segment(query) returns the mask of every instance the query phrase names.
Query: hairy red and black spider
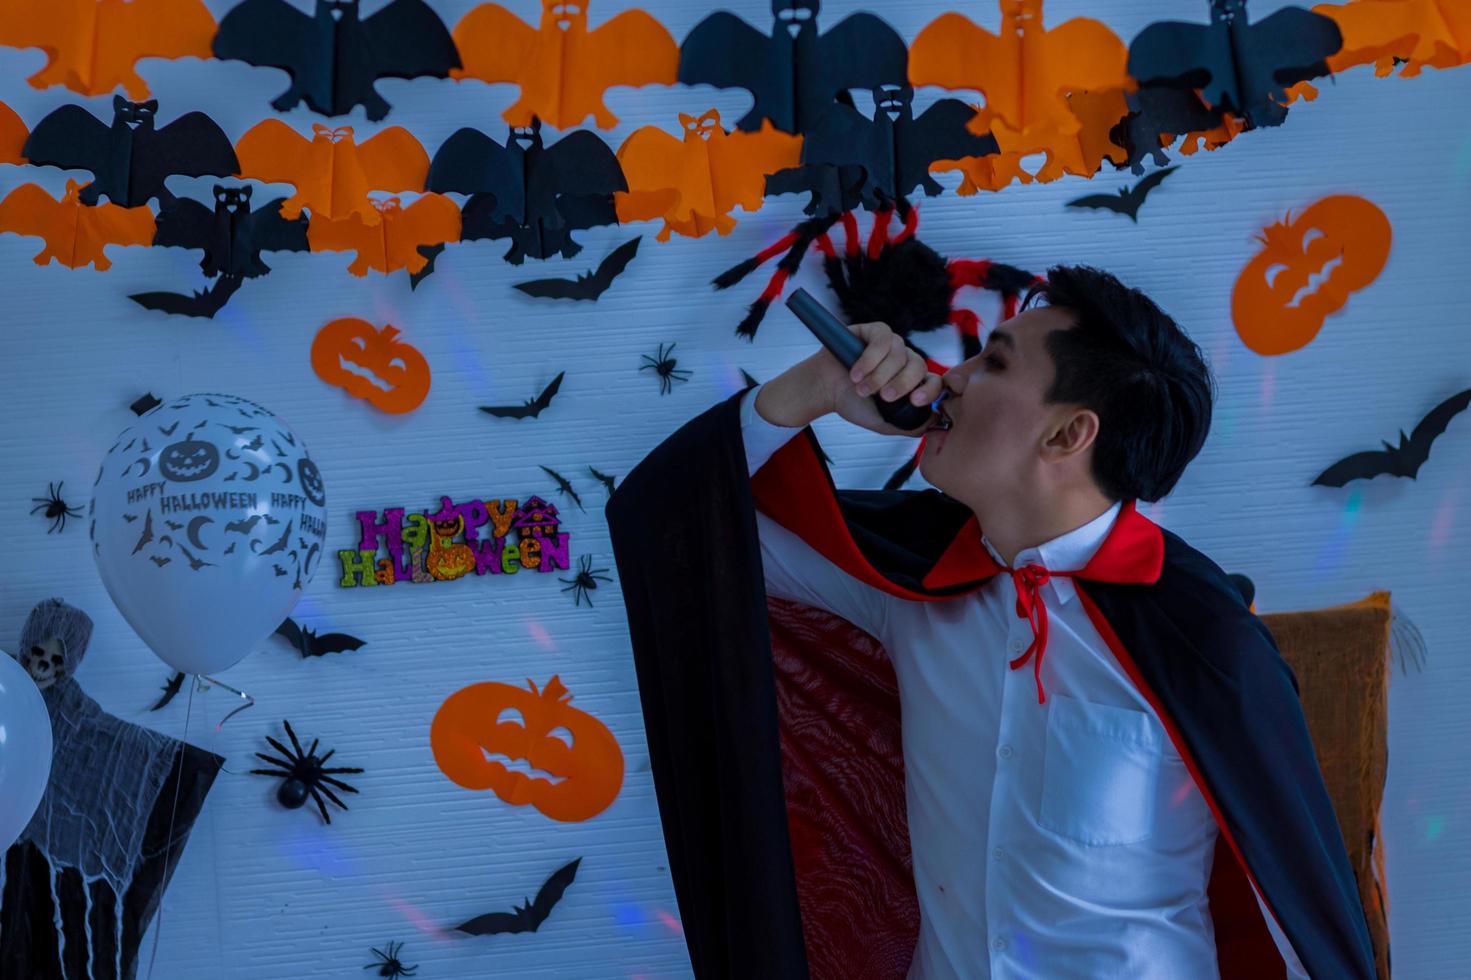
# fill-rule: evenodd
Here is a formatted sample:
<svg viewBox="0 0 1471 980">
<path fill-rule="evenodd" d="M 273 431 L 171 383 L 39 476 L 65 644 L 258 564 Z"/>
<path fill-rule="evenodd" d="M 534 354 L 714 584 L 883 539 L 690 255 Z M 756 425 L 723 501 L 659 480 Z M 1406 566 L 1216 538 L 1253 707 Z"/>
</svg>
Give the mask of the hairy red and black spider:
<svg viewBox="0 0 1471 980">
<path fill-rule="evenodd" d="M 642 354 L 642 359 L 648 363 L 641 366 L 638 370 L 654 369 L 660 380 L 660 395 L 669 393 L 672 389 L 672 381 L 687 381 L 691 371 L 676 368 L 677 360 L 669 356 L 677 344 L 671 343 L 666 351 L 664 345 L 660 344 L 657 357 Z"/>
<path fill-rule="evenodd" d="M 610 577 L 595 573 L 606 572 L 607 568 L 591 569 L 591 556 L 584 554 L 579 561 L 579 570 L 573 579 L 558 578 L 569 585 L 560 591 L 574 591 L 574 605 L 579 604 L 583 598 L 587 598 L 588 604 L 592 605 L 588 592 L 597 588 L 597 580 L 612 581 Z"/>
<path fill-rule="evenodd" d="M 773 245 L 718 276 L 713 282 L 717 289 L 729 288 L 768 260 L 785 252 L 766 286 L 737 328 L 737 334 L 752 340 L 769 306 L 781 296 L 786 284 L 813 247 L 822 253 L 825 274 L 849 323 L 884 322 L 926 360 L 931 371 L 943 375 L 950 367 L 936 360 L 914 342 L 913 335 L 951 324 L 960 334 L 963 359 L 980 354 L 981 319 L 974 311 L 953 305 L 958 290 L 969 287 L 999 292 L 1002 300 L 1001 320 L 1014 316 L 1024 290 L 1043 278 L 1011 265 L 986 260 L 946 259 L 916 237 L 918 210 L 902 199 L 874 213 L 870 233 L 864 243 L 854 212 L 806 220 Z M 915 471 L 925 443 L 921 436 L 912 456 L 891 475 L 884 489 L 898 489 Z M 829 234 L 836 223 L 843 227 L 844 246 L 840 254 Z M 891 222 L 897 216 L 899 228 L 891 233 Z"/>
<path fill-rule="evenodd" d="M 417 965 L 410 967 L 404 965 L 399 958 L 399 953 L 402 948 L 402 943 L 389 942 L 386 951 L 371 947 L 371 952 L 379 959 L 375 962 L 365 965 L 363 969 L 378 969 L 377 976 L 387 978 L 405 977 L 414 976 L 417 969 Z"/>
<path fill-rule="evenodd" d="M 277 791 L 277 800 L 284 807 L 294 809 L 303 806 L 309 795 L 316 803 L 325 822 L 331 824 L 331 819 L 323 800 L 322 795 L 344 810 L 349 808 L 332 790 L 331 786 L 349 793 L 359 793 L 357 789 L 337 779 L 332 778 L 333 774 L 362 773 L 364 769 L 351 767 L 323 768 L 336 750 L 330 750 L 320 756 L 316 754 L 319 740 L 314 739 L 309 749 L 304 752 L 288 721 L 282 721 L 294 751 L 288 749 L 270 735 L 265 738 L 284 759 L 257 752 L 256 757 L 282 768 L 274 769 L 251 769 L 252 774 L 285 778 Z"/>
<path fill-rule="evenodd" d="M 55 484 L 48 483 L 48 492 L 46 497 L 31 498 L 38 505 L 32 509 L 31 514 L 44 510 L 43 517 L 52 520 L 48 533 L 64 529 L 68 517 L 76 518 L 82 516 L 80 509 L 69 505 L 62 499 L 61 492 L 65 481 Z"/>
<path fill-rule="evenodd" d="M 1004 319 L 1014 314 L 1022 292 L 1041 278 L 1025 270 L 988 260 L 946 259 L 916 237 L 918 210 L 903 199 L 874 213 L 870 233 L 864 243 L 854 211 L 806 220 L 773 245 L 714 278 L 716 289 L 728 289 L 770 259 L 785 252 L 766 286 L 737 328 L 737 334 L 752 340 L 770 304 L 780 297 L 789 278 L 795 274 L 812 247 L 822 253 L 825 274 L 850 323 L 883 322 L 905 338 L 915 350 L 930 359 L 912 340 L 912 335 L 952 324 L 961 335 L 963 358 L 980 353 L 980 319 L 973 311 L 953 305 L 960 288 L 971 287 L 1001 292 Z M 840 253 L 829 234 L 836 224 L 842 225 L 844 244 Z M 891 233 L 891 220 L 897 217 L 900 227 Z"/>
</svg>

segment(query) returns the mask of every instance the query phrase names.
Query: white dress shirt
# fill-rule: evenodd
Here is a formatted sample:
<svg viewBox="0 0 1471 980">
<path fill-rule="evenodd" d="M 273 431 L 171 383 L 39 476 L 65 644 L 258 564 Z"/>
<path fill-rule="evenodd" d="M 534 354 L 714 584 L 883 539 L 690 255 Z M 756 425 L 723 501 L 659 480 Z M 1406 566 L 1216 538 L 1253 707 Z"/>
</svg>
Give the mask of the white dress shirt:
<svg viewBox="0 0 1471 980">
<path fill-rule="evenodd" d="M 908 823 L 921 925 L 908 980 L 1103 978 L 1207 980 L 1219 976 L 1207 891 L 1217 834 L 1215 819 L 1162 725 L 1089 620 L 1070 578 L 1052 578 L 1040 588 L 1051 625 L 1041 673 L 1047 701 L 1039 704 L 1032 663 L 1008 669 L 1033 640 L 1030 623 L 1016 614 L 1016 590 L 1010 575 L 999 575 L 970 595 L 925 602 L 902 599 L 853 578 L 772 519 L 757 512 L 766 592 L 833 612 L 874 636 L 885 647 L 896 673 L 901 709 Z M 1056 572 L 1082 568 L 1107 535 L 1121 506 L 1116 504 L 1097 519 L 1016 556 L 1016 568 L 1035 561 Z M 742 397 L 742 430 L 751 474 L 801 428 L 776 426 L 755 412 L 756 387 Z M 1293 976 L 1306 977 L 1286 941 L 1267 916 Z"/>
</svg>

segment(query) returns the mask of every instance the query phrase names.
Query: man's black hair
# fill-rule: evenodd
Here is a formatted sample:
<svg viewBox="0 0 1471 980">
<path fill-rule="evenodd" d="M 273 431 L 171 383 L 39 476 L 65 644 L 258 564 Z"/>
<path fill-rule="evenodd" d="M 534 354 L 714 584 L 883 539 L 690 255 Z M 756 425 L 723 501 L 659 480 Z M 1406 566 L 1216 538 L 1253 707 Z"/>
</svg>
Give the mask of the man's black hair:
<svg viewBox="0 0 1471 980">
<path fill-rule="evenodd" d="M 1046 397 L 1047 402 L 1078 404 L 1097 413 L 1100 428 L 1094 444 L 1092 474 L 1101 491 L 1112 499 L 1154 501 L 1168 494 L 1202 446 L 1210 427 L 1215 384 L 1199 346 L 1145 294 L 1121 283 L 1115 276 L 1094 267 L 1057 265 L 1048 270 L 1046 281 L 1034 284 L 1023 299 L 1023 310 L 1040 294 L 1050 306 L 1065 308 L 1077 317 L 1073 327 L 1053 330 L 1045 341 L 1057 373 Z"/>
</svg>

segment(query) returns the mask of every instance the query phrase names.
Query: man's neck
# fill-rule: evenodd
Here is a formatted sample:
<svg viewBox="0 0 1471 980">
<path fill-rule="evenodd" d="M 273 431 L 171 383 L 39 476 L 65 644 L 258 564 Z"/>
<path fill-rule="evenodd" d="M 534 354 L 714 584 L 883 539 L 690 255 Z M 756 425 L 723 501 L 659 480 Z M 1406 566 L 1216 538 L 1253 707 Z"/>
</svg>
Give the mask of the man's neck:
<svg viewBox="0 0 1471 980">
<path fill-rule="evenodd" d="M 1014 565 L 1017 554 L 1024 550 L 1037 547 L 1093 521 L 1110 509 L 1115 502 L 1094 491 L 1065 495 L 1059 498 L 1010 501 L 1004 506 L 987 508 L 984 514 L 976 510 L 978 520 L 987 541 L 1009 568 Z"/>
</svg>

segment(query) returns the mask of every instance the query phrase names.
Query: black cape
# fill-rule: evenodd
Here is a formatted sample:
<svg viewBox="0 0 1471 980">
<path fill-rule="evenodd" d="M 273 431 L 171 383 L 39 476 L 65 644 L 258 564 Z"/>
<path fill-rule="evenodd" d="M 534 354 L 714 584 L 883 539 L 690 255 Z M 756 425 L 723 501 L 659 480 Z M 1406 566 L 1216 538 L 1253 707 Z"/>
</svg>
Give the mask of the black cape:
<svg viewBox="0 0 1471 980">
<path fill-rule="evenodd" d="M 949 598 L 975 590 L 996 573 L 970 509 L 937 491 L 836 490 L 810 426 L 748 478 L 738 415 L 743 390 L 677 429 L 628 474 L 605 508 L 625 603 L 669 864 L 695 975 L 702 979 L 904 977 L 919 926 L 908 848 L 894 678 L 877 643 L 836 616 L 765 595 L 755 511 L 760 509 L 859 580 L 915 601 Z M 1296 680 L 1264 625 L 1250 612 L 1221 568 L 1127 503 L 1108 538 L 1074 582 L 1092 622 L 1157 714 L 1216 817 L 1220 831 L 1209 893 L 1222 978 L 1283 977 L 1285 968 L 1252 893 L 1252 881 L 1312 977 L 1373 978 L 1374 957 L 1358 890 L 1298 700 Z"/>
</svg>

